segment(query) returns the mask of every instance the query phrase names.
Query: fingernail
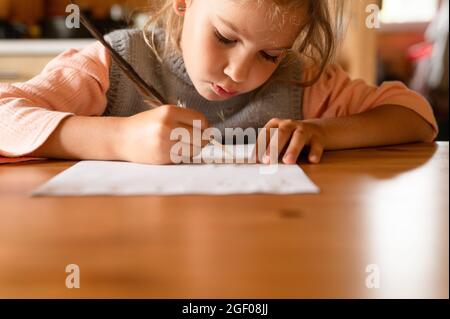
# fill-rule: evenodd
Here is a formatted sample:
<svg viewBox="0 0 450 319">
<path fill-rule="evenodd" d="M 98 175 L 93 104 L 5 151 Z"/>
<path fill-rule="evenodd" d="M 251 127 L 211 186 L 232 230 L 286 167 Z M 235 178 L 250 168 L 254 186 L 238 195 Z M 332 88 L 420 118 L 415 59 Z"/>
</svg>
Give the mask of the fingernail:
<svg viewBox="0 0 450 319">
<path fill-rule="evenodd" d="M 284 157 L 284 162 L 286 163 L 290 163 L 294 161 L 293 156 L 290 154 L 286 154 Z"/>
<path fill-rule="evenodd" d="M 264 164 L 270 164 L 270 157 L 268 155 L 264 155 L 263 158 L 263 160 L 262 160 Z"/>
<path fill-rule="evenodd" d="M 314 155 L 310 157 L 310 160 L 313 162 L 317 162 L 318 159 L 317 156 Z"/>
</svg>

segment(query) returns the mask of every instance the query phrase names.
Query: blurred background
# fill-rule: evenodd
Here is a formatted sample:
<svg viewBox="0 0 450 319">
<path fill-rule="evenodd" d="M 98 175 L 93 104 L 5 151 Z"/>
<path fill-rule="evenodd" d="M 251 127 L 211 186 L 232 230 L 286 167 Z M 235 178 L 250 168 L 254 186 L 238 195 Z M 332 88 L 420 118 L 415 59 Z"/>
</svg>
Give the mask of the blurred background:
<svg viewBox="0 0 450 319">
<path fill-rule="evenodd" d="M 438 140 L 448 141 L 448 108 L 449 104 L 448 63 L 449 0 L 349 0 L 351 13 L 346 37 L 340 53 L 339 63 L 346 69 L 353 78 L 361 78 L 372 84 L 378 84 L 387 80 L 400 80 L 426 97 L 432 105 L 441 130 Z M 65 25 L 67 0 L 0 0 L 0 82 L 18 82 L 27 80 L 39 72 L 52 58 L 66 49 L 82 47 L 93 41 L 85 29 L 67 29 Z M 151 0 L 78 0 L 81 9 L 104 33 L 117 29 L 130 26 L 140 28 L 146 20 L 146 7 Z M 369 14 L 365 10 L 370 3 L 380 6 L 380 28 L 366 28 L 366 21 Z"/>
</svg>

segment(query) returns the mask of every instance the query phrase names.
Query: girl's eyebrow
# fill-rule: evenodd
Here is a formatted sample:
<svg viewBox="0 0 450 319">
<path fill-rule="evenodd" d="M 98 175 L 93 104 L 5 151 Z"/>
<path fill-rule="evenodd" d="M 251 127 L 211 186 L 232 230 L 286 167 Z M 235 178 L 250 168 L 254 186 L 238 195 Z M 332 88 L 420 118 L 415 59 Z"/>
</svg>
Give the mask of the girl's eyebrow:
<svg viewBox="0 0 450 319">
<path fill-rule="evenodd" d="M 224 24 L 232 30 L 237 34 L 240 34 L 240 32 L 238 28 L 236 27 L 230 22 L 217 15 L 217 18 Z M 292 49 L 292 46 L 289 46 L 285 47 L 280 47 L 267 49 L 267 51 L 281 51 L 288 50 Z"/>
</svg>

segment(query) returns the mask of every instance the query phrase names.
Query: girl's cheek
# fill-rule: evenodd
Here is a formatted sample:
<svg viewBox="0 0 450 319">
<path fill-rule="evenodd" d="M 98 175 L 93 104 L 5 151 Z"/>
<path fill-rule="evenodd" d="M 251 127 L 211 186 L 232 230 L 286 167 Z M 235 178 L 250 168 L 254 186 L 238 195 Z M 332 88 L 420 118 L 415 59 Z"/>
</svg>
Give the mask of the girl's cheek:
<svg viewBox="0 0 450 319">
<path fill-rule="evenodd" d="M 202 52 L 201 51 L 201 56 L 200 60 L 203 61 L 204 64 L 208 66 L 208 69 L 213 70 L 218 70 L 221 68 L 223 69 L 225 61 L 225 55 L 222 49 L 217 46 L 217 44 L 210 40 L 208 41 L 207 41 Z"/>
</svg>

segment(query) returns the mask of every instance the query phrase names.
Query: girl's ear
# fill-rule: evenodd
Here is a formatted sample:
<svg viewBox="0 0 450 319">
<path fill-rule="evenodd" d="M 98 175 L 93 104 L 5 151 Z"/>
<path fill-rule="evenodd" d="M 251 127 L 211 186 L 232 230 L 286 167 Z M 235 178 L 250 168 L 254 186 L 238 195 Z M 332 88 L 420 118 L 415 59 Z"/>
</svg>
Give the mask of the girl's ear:
<svg viewBox="0 0 450 319">
<path fill-rule="evenodd" d="M 186 0 L 177 0 L 173 1 L 173 8 L 176 14 L 180 16 L 184 16 L 187 6 Z"/>
</svg>

